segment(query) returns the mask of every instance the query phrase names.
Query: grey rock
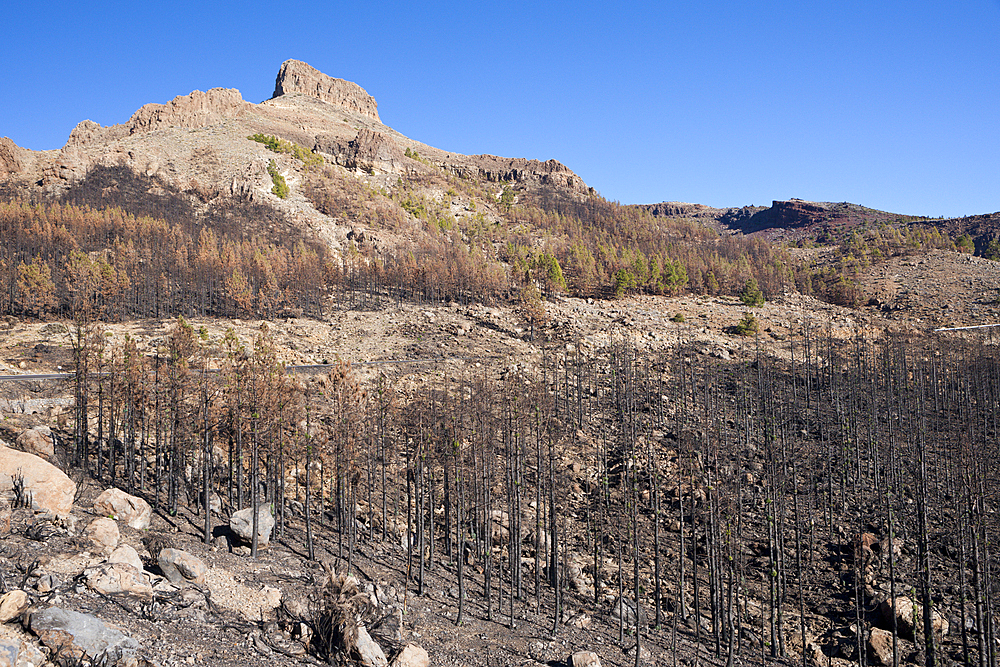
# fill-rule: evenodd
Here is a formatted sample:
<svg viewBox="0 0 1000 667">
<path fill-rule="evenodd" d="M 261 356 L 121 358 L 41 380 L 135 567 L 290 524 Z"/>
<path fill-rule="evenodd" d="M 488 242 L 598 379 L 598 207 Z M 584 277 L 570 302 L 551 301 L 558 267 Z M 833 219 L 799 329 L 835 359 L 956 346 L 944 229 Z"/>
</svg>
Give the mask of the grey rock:
<svg viewBox="0 0 1000 667">
<path fill-rule="evenodd" d="M 0 640 L 0 667 L 16 667 L 20 650 L 20 644 L 10 639 L 5 638 Z"/>
<path fill-rule="evenodd" d="M 47 593 L 52 591 L 56 586 L 58 582 L 53 575 L 47 573 L 40 576 L 36 584 L 36 590 L 41 593 Z"/>
<path fill-rule="evenodd" d="M 626 598 L 619 598 L 615 603 L 612 612 L 612 617 L 616 619 L 623 619 L 626 627 L 635 627 L 636 623 L 636 606 L 633 600 Z M 647 617 L 644 609 L 640 606 L 638 612 L 640 627 L 645 628 L 647 625 Z"/>
<path fill-rule="evenodd" d="M 372 626 L 371 633 L 379 640 L 389 644 L 397 644 L 402 641 L 402 610 L 397 607 L 393 607 L 388 613 Z"/>
<path fill-rule="evenodd" d="M 32 614 L 29 623 L 30 628 L 39 638 L 41 642 L 63 658 L 78 659 L 86 657 L 92 660 L 105 655 L 109 664 L 113 664 L 128 656 L 133 656 L 139 645 L 137 641 L 106 625 L 94 616 L 56 607 L 52 607 Z"/>
<path fill-rule="evenodd" d="M 16 632 L 0 639 L 0 667 L 41 667 L 48 662 L 45 656 L 34 641 L 30 639 L 28 633 Z"/>
</svg>

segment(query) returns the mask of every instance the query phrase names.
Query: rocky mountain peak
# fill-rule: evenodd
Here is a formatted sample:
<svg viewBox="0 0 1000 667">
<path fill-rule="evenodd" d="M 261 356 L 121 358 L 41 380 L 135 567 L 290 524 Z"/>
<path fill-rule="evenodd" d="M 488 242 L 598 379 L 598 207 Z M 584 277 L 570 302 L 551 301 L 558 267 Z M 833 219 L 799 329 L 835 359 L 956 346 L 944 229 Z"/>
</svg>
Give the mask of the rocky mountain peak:
<svg viewBox="0 0 1000 667">
<path fill-rule="evenodd" d="M 327 103 L 345 108 L 349 111 L 363 115 L 380 122 L 375 99 L 355 83 L 328 76 L 304 62 L 291 59 L 283 63 L 277 75 L 275 89 L 272 99 L 292 93 L 299 93 L 311 96 Z"/>
</svg>

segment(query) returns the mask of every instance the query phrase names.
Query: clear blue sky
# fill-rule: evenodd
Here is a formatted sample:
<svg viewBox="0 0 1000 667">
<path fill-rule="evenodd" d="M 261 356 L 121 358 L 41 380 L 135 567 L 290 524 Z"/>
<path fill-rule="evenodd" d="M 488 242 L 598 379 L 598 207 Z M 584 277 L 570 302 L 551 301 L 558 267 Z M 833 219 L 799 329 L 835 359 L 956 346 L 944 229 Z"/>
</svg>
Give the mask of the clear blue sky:
<svg viewBox="0 0 1000 667">
<path fill-rule="evenodd" d="M 0 134 L 29 149 L 61 148 L 75 123 L 88 118 L 104 125 L 123 122 L 141 105 L 212 87 L 234 87 L 254 103 L 270 97 L 281 61 L 300 58 L 330 75 L 357 82 L 376 98 L 383 121 L 411 138 L 454 152 L 560 160 L 607 198 L 629 204 L 674 200 L 721 206 L 759 205 L 786 198 L 852 202 L 899 213 L 953 216 L 1000 211 L 1000 0 L 789 2 L 599 2 L 247 2 L 16 2 L 4 9 L 5 35 L 0 44 Z"/>
</svg>

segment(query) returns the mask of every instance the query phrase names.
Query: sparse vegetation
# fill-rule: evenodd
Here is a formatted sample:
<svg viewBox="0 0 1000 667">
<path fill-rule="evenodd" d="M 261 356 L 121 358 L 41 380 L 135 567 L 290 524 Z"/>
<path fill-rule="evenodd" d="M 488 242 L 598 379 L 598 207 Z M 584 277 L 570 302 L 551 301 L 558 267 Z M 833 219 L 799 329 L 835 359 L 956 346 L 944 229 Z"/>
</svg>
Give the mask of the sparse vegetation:
<svg viewBox="0 0 1000 667">
<path fill-rule="evenodd" d="M 756 280 L 752 277 L 746 282 L 740 295 L 740 299 L 747 308 L 759 307 L 764 304 L 764 296 Z"/>
<path fill-rule="evenodd" d="M 323 160 L 322 156 L 316 154 L 300 145 L 280 139 L 274 136 L 259 134 L 255 134 L 248 137 L 248 139 L 263 144 L 273 152 L 278 153 L 290 154 L 301 162 L 307 167 L 317 167 L 323 164 Z"/>
<path fill-rule="evenodd" d="M 735 333 L 741 336 L 751 336 L 756 335 L 759 331 L 759 323 L 753 312 L 746 312 L 743 317 L 735 326 Z"/>
<path fill-rule="evenodd" d="M 285 179 L 281 174 L 274 160 L 270 160 L 268 164 L 267 170 L 272 179 L 273 185 L 271 192 L 280 198 L 285 199 L 290 193 L 290 189 Z"/>
</svg>

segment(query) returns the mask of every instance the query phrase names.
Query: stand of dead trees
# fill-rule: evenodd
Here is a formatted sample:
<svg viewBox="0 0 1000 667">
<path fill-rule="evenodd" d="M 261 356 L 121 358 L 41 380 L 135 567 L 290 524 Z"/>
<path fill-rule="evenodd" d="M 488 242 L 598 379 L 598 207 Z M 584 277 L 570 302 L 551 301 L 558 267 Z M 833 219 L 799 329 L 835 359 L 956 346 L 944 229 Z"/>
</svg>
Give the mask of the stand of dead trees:
<svg viewBox="0 0 1000 667">
<path fill-rule="evenodd" d="M 892 663 L 996 665 L 997 627 L 996 490 L 1000 368 L 993 345 L 983 341 L 906 339 L 892 336 L 839 341 L 810 329 L 790 338 L 780 359 L 749 348 L 750 363 L 708 358 L 687 347 L 681 325 L 672 352 L 650 355 L 622 339 L 600 356 L 574 349 L 547 350 L 537 374 L 515 368 L 428 372 L 420 390 L 405 392 L 386 374 L 362 383 L 347 361 L 304 383 L 285 375 L 266 327 L 251 341 L 206 339 L 180 318 L 155 355 L 140 355 L 133 340 L 109 347 L 96 329 L 83 323 L 72 333 L 76 364 L 73 456 L 99 478 L 145 497 L 169 514 L 186 504 L 203 512 L 206 541 L 228 513 L 246 506 L 272 507 L 278 540 L 305 540 L 310 558 L 323 550 L 352 568 L 360 540 L 393 543 L 407 555 L 408 595 L 425 595 L 430 572 L 454 578 L 458 624 L 473 614 L 513 628 L 530 612 L 548 617 L 554 633 L 581 609 L 613 615 L 623 645 L 655 644 L 677 650 L 680 635 L 691 639 L 706 662 L 846 659 L 863 664 L 873 661 L 873 635 L 890 632 Z"/>
</svg>

